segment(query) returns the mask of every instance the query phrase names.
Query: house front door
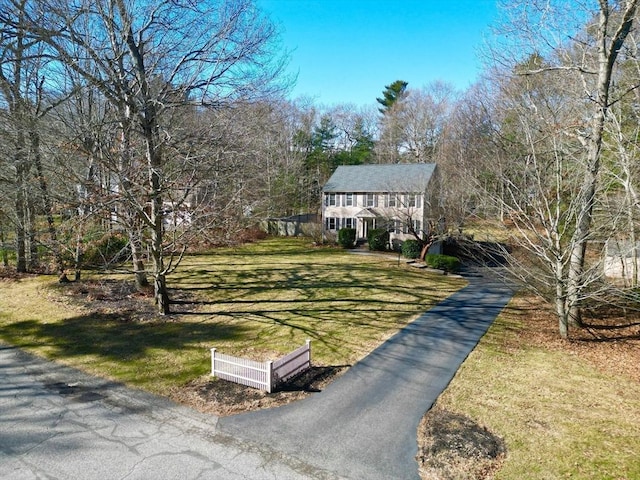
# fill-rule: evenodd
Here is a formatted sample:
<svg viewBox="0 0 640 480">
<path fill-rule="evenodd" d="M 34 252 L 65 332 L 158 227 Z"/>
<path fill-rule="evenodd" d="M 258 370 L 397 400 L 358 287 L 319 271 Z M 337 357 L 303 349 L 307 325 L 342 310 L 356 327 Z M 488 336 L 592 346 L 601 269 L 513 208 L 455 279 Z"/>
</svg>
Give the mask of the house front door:
<svg viewBox="0 0 640 480">
<path fill-rule="evenodd" d="M 374 223 L 374 219 L 364 218 L 366 219 L 362 219 L 360 235 L 358 236 L 362 239 L 367 239 L 369 230 L 375 227 Z"/>
</svg>

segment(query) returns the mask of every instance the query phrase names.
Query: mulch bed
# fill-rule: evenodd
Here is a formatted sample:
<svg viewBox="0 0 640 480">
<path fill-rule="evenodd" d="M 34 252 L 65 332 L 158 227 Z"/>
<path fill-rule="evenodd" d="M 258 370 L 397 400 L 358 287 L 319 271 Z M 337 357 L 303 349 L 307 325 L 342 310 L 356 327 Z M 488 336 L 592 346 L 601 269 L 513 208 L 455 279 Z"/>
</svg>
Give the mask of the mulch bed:
<svg viewBox="0 0 640 480">
<path fill-rule="evenodd" d="M 458 480 L 490 478 L 499 467 L 506 453 L 506 446 L 503 440 L 465 416 L 448 411 L 434 406 L 423 418 L 418 428 L 419 446 L 418 460 L 421 478 L 437 480 L 454 479 Z"/>
<path fill-rule="evenodd" d="M 169 395 L 173 400 L 194 408 L 202 412 L 223 416 L 279 406 L 303 399 L 315 392 L 319 392 L 338 376 L 346 371 L 347 366 L 312 366 L 311 368 L 299 374 L 280 387 L 278 391 L 271 393 L 220 379 L 208 377 L 201 377 L 190 382 L 182 387 L 173 389 Z"/>
</svg>

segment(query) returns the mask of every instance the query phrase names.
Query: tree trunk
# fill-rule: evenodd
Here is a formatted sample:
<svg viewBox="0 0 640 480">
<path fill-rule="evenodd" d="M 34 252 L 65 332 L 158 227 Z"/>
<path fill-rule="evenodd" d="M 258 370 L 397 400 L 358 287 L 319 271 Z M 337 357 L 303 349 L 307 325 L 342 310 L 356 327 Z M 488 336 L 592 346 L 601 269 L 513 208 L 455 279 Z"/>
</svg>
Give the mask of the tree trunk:
<svg viewBox="0 0 640 480">
<path fill-rule="evenodd" d="M 8 246 L 6 242 L 6 235 L 4 226 L 4 222 L 0 222 L 0 248 L 2 252 L 2 263 L 5 268 L 9 268 Z"/>
<path fill-rule="evenodd" d="M 79 230 L 77 235 L 74 256 L 74 268 L 75 272 L 74 279 L 78 283 L 81 279 L 82 257 L 83 254 L 82 245 L 83 230 L 85 229 L 82 226 L 85 221 L 81 220 L 81 226 Z M 84 216 L 84 212 L 80 215 Z"/>
<path fill-rule="evenodd" d="M 556 266 L 555 278 L 556 286 L 555 306 L 556 312 L 559 322 L 559 333 L 561 338 L 566 339 L 568 338 L 569 327 L 570 323 L 569 314 L 567 307 L 567 293 L 564 287 L 564 279 L 563 272 L 564 268 L 562 260 L 558 259 Z"/>
<path fill-rule="evenodd" d="M 24 161 L 22 158 L 24 150 L 19 146 L 18 147 L 16 166 L 15 201 L 15 232 L 16 254 L 16 266 L 17 272 L 22 273 L 27 272 L 26 239 L 25 219 L 26 217 L 25 192 L 25 170 Z M 22 135 L 18 133 L 18 141 Z"/>
<path fill-rule="evenodd" d="M 161 175 L 162 159 L 157 140 L 157 128 L 155 124 L 155 108 L 149 105 L 147 113 L 148 117 L 145 123 L 146 151 L 149 173 L 149 183 L 151 194 L 151 211 L 150 218 L 152 226 L 151 235 L 151 247 L 153 263 L 154 287 L 154 296 L 160 315 L 170 314 L 170 309 L 168 292 L 166 286 L 166 278 L 163 243 L 164 239 L 164 217 L 162 195 L 162 180 Z"/>
<path fill-rule="evenodd" d="M 584 287 L 584 269 L 587 244 L 590 234 L 594 206 L 600 167 L 600 158 L 604 127 L 606 117 L 609 106 L 609 98 L 612 74 L 618 55 L 633 25 L 638 1 L 627 2 L 623 11 L 619 27 L 611 39 L 609 35 L 608 24 L 614 14 L 609 7 L 608 2 L 602 1 L 600 7 L 597 35 L 598 46 L 597 55 L 599 65 L 595 100 L 595 110 L 590 123 L 590 133 L 586 140 L 587 150 L 585 180 L 576 203 L 582 207 L 578 213 L 574 245 L 571 253 L 568 280 L 569 310 L 569 324 L 578 326 L 582 324 L 581 293 Z"/>
<path fill-rule="evenodd" d="M 26 245 L 26 236 L 24 226 L 25 211 L 24 198 L 24 194 L 21 186 L 19 186 L 16 191 L 15 210 L 16 215 L 15 232 L 16 254 L 16 269 L 18 273 L 27 273 Z"/>
<path fill-rule="evenodd" d="M 36 218 L 37 217 L 35 205 L 35 201 L 32 195 L 28 195 L 26 199 L 26 207 L 27 217 L 25 221 L 26 226 L 29 251 L 28 264 L 28 269 L 32 271 L 40 266 L 40 257 L 38 249 L 37 227 Z"/>
<path fill-rule="evenodd" d="M 435 242 L 432 240 L 425 243 L 423 243 L 420 254 L 419 259 L 419 260 L 424 262 L 429 249 L 433 244 Z"/>
<path fill-rule="evenodd" d="M 57 239 L 57 233 L 54 220 L 51 198 L 49 194 L 48 186 L 43 171 L 40 147 L 40 136 L 34 127 L 29 133 L 31 144 L 31 148 L 39 186 L 42 197 L 47 224 L 47 227 L 51 242 L 51 248 L 54 258 L 55 265 L 61 282 L 66 279 L 64 262 L 61 252 L 60 246 Z"/>
<path fill-rule="evenodd" d="M 145 289 L 149 284 L 146 273 L 146 270 L 143 258 L 141 241 L 140 239 L 139 232 L 134 232 L 132 228 L 129 236 L 135 282 L 136 289 L 140 291 Z"/>
<path fill-rule="evenodd" d="M 631 259 L 632 263 L 631 268 L 631 275 L 630 284 L 632 288 L 636 288 L 638 285 L 638 249 L 636 235 L 635 231 L 634 206 L 629 200 L 628 202 L 628 213 L 629 233 L 629 237 L 631 245 Z"/>
<path fill-rule="evenodd" d="M 166 273 L 164 263 L 163 235 L 164 223 L 162 188 L 162 171 L 163 163 L 158 128 L 158 112 L 156 103 L 150 101 L 151 91 L 145 65 L 144 49 L 137 43 L 130 25 L 126 42 L 135 64 L 135 74 L 140 85 L 140 94 L 145 101 L 142 111 L 139 111 L 145 147 L 145 154 L 148 173 L 148 190 L 151 210 L 147 220 L 151 227 L 151 253 L 153 264 L 154 290 L 154 296 L 160 315 L 170 313 L 169 298 L 166 286 Z M 123 4 L 119 2 L 117 7 L 124 13 L 125 9 Z"/>
<path fill-rule="evenodd" d="M 161 315 L 165 315 L 170 313 L 170 303 L 167 289 L 166 284 L 166 278 L 164 274 L 159 274 L 154 277 L 154 289 L 155 301 L 157 305 L 158 311 Z"/>
</svg>

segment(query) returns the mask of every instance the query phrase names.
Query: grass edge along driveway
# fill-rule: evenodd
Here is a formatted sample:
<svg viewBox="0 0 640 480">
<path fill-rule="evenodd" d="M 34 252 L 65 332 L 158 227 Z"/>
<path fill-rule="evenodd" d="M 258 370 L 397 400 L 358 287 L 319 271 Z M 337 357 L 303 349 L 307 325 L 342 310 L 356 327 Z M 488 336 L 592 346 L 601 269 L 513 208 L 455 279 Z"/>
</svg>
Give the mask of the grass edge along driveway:
<svg viewBox="0 0 640 480">
<path fill-rule="evenodd" d="M 612 358 L 623 361 L 625 357 L 613 354 L 622 348 L 614 342 L 592 342 L 585 346 L 557 340 L 557 321 L 554 316 L 541 310 L 539 303 L 527 294 L 522 293 L 514 297 L 458 371 L 455 377 L 438 400 L 435 407 L 468 416 L 505 440 L 507 452 L 503 465 L 495 475 L 495 479 L 640 479 L 640 383 L 624 375 L 610 371 L 591 358 Z M 637 362 L 637 349 L 630 349 L 626 361 Z M 591 357 L 578 347 L 590 349 Z"/>
<path fill-rule="evenodd" d="M 176 306 L 182 313 L 164 317 L 140 315 L 139 309 L 128 310 L 127 304 L 141 305 L 133 301 L 135 294 L 123 288 L 117 298 L 89 299 L 81 285 L 59 286 L 53 276 L 26 277 L 16 280 L 3 280 L 0 296 L 0 339 L 45 357 L 115 380 L 160 394 L 210 372 L 209 349 L 214 346 L 222 352 L 259 360 L 274 359 L 311 339 L 314 365 L 351 365 L 418 315 L 466 284 L 463 280 L 429 273 L 408 266 L 396 256 L 363 256 L 336 249 L 310 247 L 307 240 L 274 238 L 232 249 L 219 249 L 206 254 L 188 256 L 168 280 L 172 296 L 187 302 Z M 129 277 L 100 275 L 91 277 L 93 283 L 130 282 Z"/>
</svg>

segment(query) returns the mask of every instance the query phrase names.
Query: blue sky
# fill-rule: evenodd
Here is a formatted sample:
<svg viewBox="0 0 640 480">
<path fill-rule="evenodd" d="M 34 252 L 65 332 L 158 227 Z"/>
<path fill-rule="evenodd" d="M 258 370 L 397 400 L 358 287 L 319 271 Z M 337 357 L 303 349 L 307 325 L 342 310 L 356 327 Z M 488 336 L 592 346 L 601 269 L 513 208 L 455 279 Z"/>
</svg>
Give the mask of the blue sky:
<svg viewBox="0 0 640 480">
<path fill-rule="evenodd" d="M 317 104 L 328 106 L 338 104 L 375 105 L 385 86 L 398 79 L 409 82 L 409 88 L 421 88 L 436 80 L 443 80 L 463 90 L 478 78 L 481 66 L 479 50 L 485 37 L 489 35 L 489 26 L 496 17 L 496 0 L 258 0 L 257 4 L 281 27 L 283 46 L 292 52 L 288 72 L 298 74 L 297 84 L 291 93 L 291 99 L 307 95 Z"/>
</svg>

